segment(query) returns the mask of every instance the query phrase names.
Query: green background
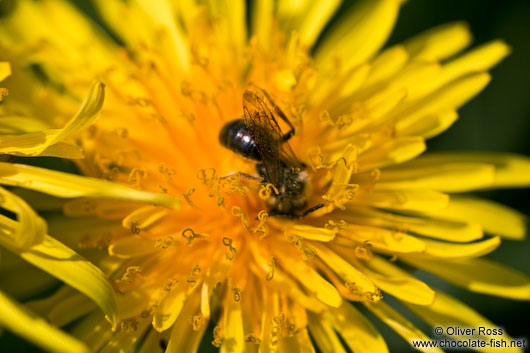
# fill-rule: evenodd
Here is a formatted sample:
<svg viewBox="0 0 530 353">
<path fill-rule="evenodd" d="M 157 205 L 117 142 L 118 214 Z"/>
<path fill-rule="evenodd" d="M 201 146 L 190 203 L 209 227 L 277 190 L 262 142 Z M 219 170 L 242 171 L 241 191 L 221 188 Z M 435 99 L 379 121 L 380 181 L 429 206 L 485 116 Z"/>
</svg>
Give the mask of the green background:
<svg viewBox="0 0 530 353">
<path fill-rule="evenodd" d="M 394 31 L 387 45 L 395 44 L 428 28 L 448 22 L 462 20 L 468 22 L 474 35 L 474 46 L 500 37 L 513 47 L 513 53 L 492 71 L 493 80 L 483 92 L 459 111 L 459 119 L 449 131 L 427 142 L 429 150 L 477 150 L 511 152 L 530 155 L 530 64 L 530 2 L 522 0 L 498 1 L 476 0 L 409 0 L 403 6 Z M 420 277 L 432 285 L 456 296 L 476 309 L 498 325 L 505 328 L 512 337 L 526 337 L 528 342 L 530 327 L 530 303 L 508 300 L 472 293 L 458 289 L 444 281 L 426 273 L 419 273 Z M 530 275 L 530 240 L 522 242 L 504 242 L 500 249 L 488 256 Z M 501 202 L 530 215 L 530 189 L 481 192 L 479 195 Z M 38 352 L 36 348 L 12 335 L 5 332 L 0 338 L 0 352 Z M 407 352 L 412 350 L 403 340 L 389 329 L 372 318 L 387 340 L 391 352 Z M 211 331 L 206 334 L 200 352 L 216 351 L 209 343 L 212 336 Z M 93 10 L 87 0 L 75 0 L 76 5 L 93 16 Z M 432 330 L 414 317 L 408 317 L 432 337 Z M 339 12 L 339 17 L 355 1 L 345 1 Z"/>
</svg>

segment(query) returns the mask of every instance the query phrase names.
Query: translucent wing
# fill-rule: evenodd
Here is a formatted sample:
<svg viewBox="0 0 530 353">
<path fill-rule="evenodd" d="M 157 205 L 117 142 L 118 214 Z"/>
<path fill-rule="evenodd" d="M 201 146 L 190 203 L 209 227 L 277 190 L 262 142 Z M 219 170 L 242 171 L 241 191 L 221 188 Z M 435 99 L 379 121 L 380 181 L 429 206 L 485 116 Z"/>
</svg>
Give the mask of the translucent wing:
<svg viewBox="0 0 530 353">
<path fill-rule="evenodd" d="M 284 164 L 288 162 L 290 166 L 300 166 L 290 149 L 288 153 L 283 147 L 284 143 L 283 139 L 283 135 L 279 125 L 274 116 L 273 109 L 266 102 L 268 98 L 263 98 L 251 91 L 247 90 L 243 96 L 243 106 L 245 123 L 249 132 L 255 143 L 265 168 L 267 180 L 277 186 L 282 185 L 283 181 L 283 176 Z"/>
</svg>

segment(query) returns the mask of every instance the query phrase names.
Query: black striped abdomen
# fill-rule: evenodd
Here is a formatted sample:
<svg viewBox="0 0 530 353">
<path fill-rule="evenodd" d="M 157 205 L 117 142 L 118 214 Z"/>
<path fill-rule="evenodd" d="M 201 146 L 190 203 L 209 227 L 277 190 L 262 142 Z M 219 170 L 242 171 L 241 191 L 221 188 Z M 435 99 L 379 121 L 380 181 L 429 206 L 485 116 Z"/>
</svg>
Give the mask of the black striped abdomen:
<svg viewBox="0 0 530 353">
<path fill-rule="evenodd" d="M 257 161 L 261 161 L 261 158 L 256 147 L 255 141 L 251 137 L 249 132 L 243 119 L 236 119 L 225 124 L 221 130 L 219 136 L 220 143 L 225 147 L 247 158 L 252 159 Z"/>
</svg>

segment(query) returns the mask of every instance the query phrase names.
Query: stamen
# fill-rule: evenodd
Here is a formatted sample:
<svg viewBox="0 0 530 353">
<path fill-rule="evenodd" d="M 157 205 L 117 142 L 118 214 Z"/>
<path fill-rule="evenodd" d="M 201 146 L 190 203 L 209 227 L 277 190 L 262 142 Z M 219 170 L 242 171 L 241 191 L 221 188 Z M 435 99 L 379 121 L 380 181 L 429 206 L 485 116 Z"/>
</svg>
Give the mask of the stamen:
<svg viewBox="0 0 530 353">
<path fill-rule="evenodd" d="M 328 223 L 325 224 L 325 228 L 331 230 L 336 230 L 336 231 L 344 229 L 348 227 L 349 226 L 344 220 L 340 220 L 339 223 L 334 222 L 333 220 L 329 220 Z"/>
<path fill-rule="evenodd" d="M 253 343 L 258 345 L 261 344 L 262 341 L 260 337 L 253 333 L 250 333 L 245 336 L 245 342 L 249 343 Z"/>
<path fill-rule="evenodd" d="M 234 260 L 235 256 L 237 252 L 237 249 L 232 246 L 232 244 L 233 240 L 231 238 L 225 237 L 222 239 L 223 245 L 224 245 L 229 248 L 230 252 L 231 253 L 226 253 L 226 259 L 230 261 Z"/>
<path fill-rule="evenodd" d="M 326 195 L 322 196 L 323 199 L 330 204 L 335 208 L 338 208 L 342 210 L 346 210 L 345 204 L 353 200 L 356 194 L 360 187 L 358 184 L 341 184 L 335 183 L 331 187 L 336 186 L 344 188 L 339 192 L 334 194 L 334 196 Z"/>
<path fill-rule="evenodd" d="M 171 236 L 169 236 L 159 239 L 156 240 L 154 246 L 155 248 L 166 249 L 174 245 L 178 245 L 181 244 L 177 241 Z"/>
<path fill-rule="evenodd" d="M 136 319 L 132 318 L 124 320 L 120 323 L 120 329 L 123 331 L 128 332 L 132 332 L 137 330 L 138 328 L 138 322 Z"/>
<path fill-rule="evenodd" d="M 284 233 L 288 241 L 292 244 L 299 250 L 303 252 L 305 256 L 308 260 L 312 259 L 316 254 L 316 250 L 312 248 L 305 246 L 303 242 L 301 237 L 297 236 L 295 236 L 287 232 Z"/>
<path fill-rule="evenodd" d="M 95 138 L 98 132 L 98 129 L 96 125 L 91 125 L 85 130 L 86 132 L 86 137 L 87 139 L 91 139 Z"/>
<path fill-rule="evenodd" d="M 128 181 L 133 184 L 137 189 L 141 188 L 141 180 L 147 178 L 148 174 L 147 170 L 144 168 L 133 168 L 129 174 L 129 178 Z"/>
<path fill-rule="evenodd" d="M 278 264 L 277 259 L 273 256 L 271 256 L 270 260 L 269 269 L 270 267 L 269 271 L 266 276 L 266 280 L 268 281 L 272 280 L 274 276 L 275 270 L 276 269 Z"/>
<path fill-rule="evenodd" d="M 150 308 L 149 309 L 143 310 L 140 315 L 142 319 L 143 318 L 147 318 L 152 315 L 152 310 L 154 309 Z"/>
<path fill-rule="evenodd" d="M 4 97 L 8 96 L 9 92 L 10 91 L 6 88 L 0 87 L 0 102 L 4 101 L 3 100 L 3 96 Z"/>
<path fill-rule="evenodd" d="M 169 278 L 164 285 L 163 289 L 168 292 L 172 290 L 174 286 L 178 284 L 180 281 L 174 278 Z"/>
<path fill-rule="evenodd" d="M 191 207 L 196 208 L 198 208 L 191 200 L 189 196 L 194 193 L 196 189 L 193 187 L 192 187 L 185 192 L 187 193 L 182 193 L 181 195 Z"/>
<path fill-rule="evenodd" d="M 375 169 L 370 172 L 370 186 L 372 187 L 376 186 L 375 185 L 379 180 L 381 176 L 381 172 L 380 169 Z"/>
<path fill-rule="evenodd" d="M 197 178 L 201 181 L 206 185 L 210 187 L 212 187 L 212 183 L 214 179 L 215 175 L 216 172 L 214 168 L 210 168 L 206 169 L 199 169 L 197 173 L 196 174 Z"/>
<path fill-rule="evenodd" d="M 292 337 L 297 334 L 299 330 L 297 330 L 296 325 L 293 323 L 288 323 L 286 327 L 286 334 L 288 337 Z"/>
<path fill-rule="evenodd" d="M 222 182 L 221 187 L 225 190 L 238 193 L 244 196 L 246 196 L 247 193 L 249 189 L 246 185 L 244 185 L 236 183 L 236 181 L 240 179 L 239 178 L 232 176 L 231 176 L 227 178 L 221 178 Z"/>
<path fill-rule="evenodd" d="M 186 240 L 186 244 L 189 246 L 192 246 L 194 239 L 202 239 L 207 238 L 207 236 L 200 234 L 194 232 L 193 229 L 189 228 L 187 228 L 182 231 L 182 238 L 183 236 Z"/>
<path fill-rule="evenodd" d="M 238 206 L 233 206 L 231 210 L 232 215 L 238 217 L 240 217 L 243 227 L 247 230 L 251 230 L 251 229 L 248 224 L 248 218 L 247 216 L 242 209 Z"/>
<path fill-rule="evenodd" d="M 348 113 L 350 114 L 344 114 L 332 117 L 330 115 L 328 111 L 322 111 L 319 116 L 320 120 L 330 125 L 339 129 L 352 124 L 354 120 L 354 114 Z"/>
<path fill-rule="evenodd" d="M 218 348 L 222 345 L 223 341 L 223 335 L 221 327 L 217 325 L 217 326 L 214 327 L 213 334 L 214 339 L 211 344 Z"/>
<path fill-rule="evenodd" d="M 195 315 L 191 318 L 190 323 L 192 327 L 193 331 L 199 331 L 203 324 L 204 320 L 202 314 L 197 314 L 199 315 Z"/>
<path fill-rule="evenodd" d="M 191 270 L 187 275 L 186 278 L 186 282 L 189 283 L 191 288 L 192 288 L 196 285 L 197 281 L 197 278 L 201 271 L 199 265 L 197 264 L 195 264 Z"/>
<path fill-rule="evenodd" d="M 131 232 L 133 235 L 137 235 L 141 233 L 141 228 L 139 226 L 140 222 L 137 220 L 132 220 L 130 224 L 130 228 Z"/>
<path fill-rule="evenodd" d="M 256 233 L 262 233 L 259 237 L 260 240 L 267 236 L 269 232 L 269 230 L 266 224 L 266 222 L 269 216 L 267 212 L 265 210 L 261 210 L 258 214 L 258 219 L 260 222 L 256 227 L 252 228 L 252 231 Z"/>
<path fill-rule="evenodd" d="M 367 241 L 366 241 L 362 244 L 358 245 L 355 247 L 354 252 L 355 256 L 363 260 L 370 260 L 373 256 L 373 254 L 371 250 L 372 244 Z"/>
<path fill-rule="evenodd" d="M 232 295 L 233 299 L 235 302 L 239 302 L 241 299 L 241 292 L 239 288 L 232 288 Z"/>
<path fill-rule="evenodd" d="M 117 135 L 118 137 L 123 138 L 127 138 L 128 136 L 128 130 L 125 128 L 118 128 L 114 129 L 113 133 Z"/>
<path fill-rule="evenodd" d="M 173 168 L 168 167 L 165 163 L 163 163 L 158 166 L 158 171 L 163 175 L 167 182 L 171 181 L 172 180 L 172 176 L 176 174 L 176 170 Z"/>
<path fill-rule="evenodd" d="M 141 267 L 137 266 L 129 266 L 126 270 L 125 274 L 121 277 L 121 283 L 126 284 L 132 283 L 133 281 L 136 277 L 141 271 Z"/>
<path fill-rule="evenodd" d="M 285 321 L 285 313 L 281 312 L 279 315 L 273 318 L 273 322 L 277 325 L 282 327 Z"/>
<path fill-rule="evenodd" d="M 118 175 L 120 172 L 120 171 L 117 167 L 113 167 L 109 169 L 109 171 L 103 174 L 103 178 L 110 181 L 114 180 Z"/>
<path fill-rule="evenodd" d="M 343 162 L 346 168 L 348 168 L 353 165 L 354 169 L 358 169 L 356 165 L 356 161 L 348 163 L 348 162 L 344 156 L 334 161 L 326 163 L 324 162 L 326 157 L 321 150 L 319 146 L 315 146 L 308 149 L 308 157 L 310 161 L 311 166 L 314 171 L 322 169 L 331 169 L 335 167 L 339 162 Z"/>
<path fill-rule="evenodd" d="M 278 194 L 279 196 L 279 190 L 271 183 L 267 183 L 265 184 L 261 184 L 260 189 L 258 194 L 259 196 L 262 200 L 267 200 L 271 195 L 273 190 L 277 196 Z"/>
</svg>

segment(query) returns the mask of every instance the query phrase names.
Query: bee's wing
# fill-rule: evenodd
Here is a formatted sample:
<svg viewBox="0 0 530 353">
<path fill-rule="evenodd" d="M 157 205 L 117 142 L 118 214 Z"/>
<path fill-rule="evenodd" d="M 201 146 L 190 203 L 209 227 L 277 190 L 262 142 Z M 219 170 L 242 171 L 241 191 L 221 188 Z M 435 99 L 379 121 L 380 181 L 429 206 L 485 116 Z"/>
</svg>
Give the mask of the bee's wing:
<svg viewBox="0 0 530 353">
<path fill-rule="evenodd" d="M 269 182 L 277 186 L 282 184 L 283 178 L 283 169 L 281 156 L 283 143 L 281 130 L 271 110 L 262 98 L 261 98 L 252 91 L 246 90 L 243 96 L 243 106 L 245 123 L 249 132 L 255 143 L 265 168 L 266 176 Z"/>
</svg>

